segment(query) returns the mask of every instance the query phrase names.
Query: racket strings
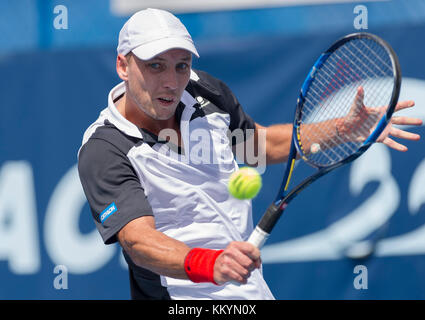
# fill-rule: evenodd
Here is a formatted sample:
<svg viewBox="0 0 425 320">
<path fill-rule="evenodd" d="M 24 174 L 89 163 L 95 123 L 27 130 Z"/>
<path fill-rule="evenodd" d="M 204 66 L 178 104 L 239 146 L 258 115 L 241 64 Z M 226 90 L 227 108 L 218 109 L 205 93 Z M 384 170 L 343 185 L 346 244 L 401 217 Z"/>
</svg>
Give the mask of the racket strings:
<svg viewBox="0 0 425 320">
<path fill-rule="evenodd" d="M 342 144 L 344 143 L 344 139 L 338 135 L 335 135 L 335 128 L 329 128 L 329 126 L 325 126 L 321 125 L 326 122 L 318 122 L 314 129 L 315 130 L 309 130 L 312 135 L 314 136 L 314 140 L 309 137 L 309 135 L 304 133 L 303 136 L 308 141 L 307 145 L 317 142 L 321 138 L 319 137 L 325 135 L 329 136 L 333 134 L 335 137 L 336 143 Z M 353 153 L 357 149 L 348 145 L 338 151 L 342 151 L 339 153 L 333 149 L 332 150 L 331 144 L 322 141 L 322 145 L 324 145 L 325 149 L 330 150 L 330 152 L 336 156 L 331 158 L 327 153 L 320 153 L 323 155 L 331 162 L 339 161 Z M 320 112 L 318 108 L 314 109 L 314 103 L 307 98 L 306 97 L 307 102 L 304 106 L 311 112 L 316 111 L 316 114 Z M 315 103 L 320 104 L 320 101 L 313 97 Z M 313 89 L 315 88 L 310 88 L 316 93 L 318 92 Z M 318 81 L 323 85 L 323 84 L 319 79 Z M 326 109 L 326 104 L 325 106 L 321 106 Z M 310 104 L 313 107 L 309 107 Z M 315 117 L 313 115 L 313 120 Z"/>
<path fill-rule="evenodd" d="M 342 160 L 355 152 L 370 134 L 379 120 L 385 112 L 391 97 L 393 84 L 393 74 L 392 63 L 386 50 L 379 44 L 369 39 L 355 39 L 347 43 L 333 52 L 316 72 L 308 90 L 305 94 L 299 130 L 299 140 L 305 156 L 320 166 L 326 166 Z M 342 126 L 345 132 L 338 132 L 335 119 L 342 119 Z M 356 99 L 359 87 L 363 87 L 364 93 L 363 99 Z M 314 144 L 319 146 L 318 151 L 312 152 L 307 148 Z"/>
<path fill-rule="evenodd" d="M 367 137 L 372 127 L 376 124 L 378 119 L 383 115 L 383 111 L 372 114 L 368 117 L 363 119 L 365 121 L 363 126 L 359 130 L 357 133 Z M 376 100 L 379 99 L 378 95 L 382 92 L 387 91 L 385 86 L 392 86 L 392 83 L 388 81 L 380 81 L 381 85 L 372 92 L 368 92 L 369 96 L 368 98 L 372 97 L 372 100 Z M 346 96 L 346 99 L 342 102 L 346 104 L 351 100 L 350 96 L 354 96 L 357 94 L 357 90 L 356 86 L 351 86 L 351 90 L 350 94 Z M 345 110 L 341 109 L 341 113 L 337 114 L 336 113 L 336 117 L 343 117 Z M 363 87 L 364 82 L 358 85 Z"/>
<path fill-rule="evenodd" d="M 350 47 L 354 48 L 357 52 L 363 56 L 381 71 L 382 75 L 388 75 L 388 73 L 381 69 L 379 65 L 375 61 L 371 60 L 371 58 L 375 58 L 375 59 L 380 61 L 382 66 L 387 68 L 391 73 L 392 75 L 392 66 L 390 65 L 380 57 L 383 55 L 387 55 L 388 56 L 383 48 L 379 46 L 374 46 L 378 49 L 375 50 L 368 46 L 366 41 L 361 41 L 360 44 L 367 48 L 373 55 L 374 56 L 370 57 L 363 52 L 363 51 L 356 47 L 351 43 L 349 41 L 347 48 L 347 49 Z M 379 53 L 375 52 L 379 50 Z"/>
<path fill-rule="evenodd" d="M 333 134 L 328 131 L 333 130 L 336 138 L 331 143 L 327 143 L 322 140 L 321 143 L 322 147 L 324 146 L 329 152 L 319 154 L 326 157 L 325 161 L 331 163 L 342 160 L 351 154 L 356 151 L 358 146 L 354 144 L 344 143 L 344 139 L 337 134 L 335 134 L 335 127 L 331 128 L 319 124 L 315 126 L 315 130 L 310 130 L 310 132 L 313 136 L 314 139 L 309 138 L 309 136 L 304 133 L 303 136 L 308 141 L 307 145 L 310 144 L 310 145 L 322 139 L 324 134 L 328 135 Z M 360 132 L 363 137 L 358 141 L 364 141 L 364 140 L 368 133 L 367 131 L 375 125 L 374 121 L 367 121 L 367 128 Z M 354 141 L 359 134 L 357 133 L 348 139 Z M 342 146 L 337 149 L 331 147 L 336 144 L 340 144 Z M 332 157 L 328 156 L 328 154 L 332 154 Z M 319 160 L 323 162 L 323 159 Z"/>
<path fill-rule="evenodd" d="M 310 112 L 315 110 L 317 115 L 309 116 L 314 120 L 310 122 L 314 122 L 314 121 L 316 117 L 320 112 L 320 108 L 314 108 L 315 104 L 321 104 L 321 101 L 318 100 L 312 96 L 311 97 L 315 100 L 314 103 L 307 98 L 307 100 L 312 106 L 311 108 L 307 107 Z M 322 105 L 322 108 L 325 108 L 330 105 L 332 106 L 332 100 L 335 96 L 331 96 L 329 100 L 328 98 L 327 104 Z M 318 74 L 316 78 L 319 84 L 320 84 L 324 87 L 326 87 L 326 85 L 320 80 L 322 75 Z M 339 86 L 345 83 L 344 82 L 344 81 L 338 76 L 335 77 L 341 82 L 336 84 Z M 314 89 L 313 85 L 311 89 L 315 94 L 319 95 L 319 93 Z M 345 141 L 340 137 L 338 135 L 337 137 L 340 141 L 338 142 L 342 143 Z M 342 112 L 338 116 L 338 114 L 334 112 L 335 113 L 335 117 L 341 116 L 342 118 L 343 114 Z M 336 110 L 330 110 L 332 111 L 330 112 L 334 111 Z M 327 79 L 324 80 L 327 81 Z"/>
<path fill-rule="evenodd" d="M 380 52 L 378 53 L 371 51 L 373 54 L 374 52 L 373 56 L 369 57 L 351 43 L 348 43 L 347 49 L 352 55 L 355 59 L 359 60 L 350 48 L 352 47 L 369 61 L 369 65 L 372 65 L 380 71 L 377 75 L 376 73 L 372 75 L 374 78 L 377 76 L 381 77 L 383 81 L 379 81 L 377 87 L 375 90 L 368 92 L 369 96 L 369 100 L 374 101 L 383 101 L 382 105 L 377 105 L 375 109 L 380 108 L 389 103 L 389 95 L 385 96 L 381 93 L 387 93 L 392 87 L 392 77 L 388 79 L 388 74 L 393 74 L 392 70 L 384 60 L 379 56 L 387 53 L 379 46 Z M 387 110 L 382 110 L 374 114 L 372 113 L 370 117 L 366 118 L 364 123 L 363 130 L 364 131 L 360 133 L 364 136 L 364 140 L 368 136 L 370 131 L 376 124 L 379 119 L 383 114 Z M 386 67 L 387 71 L 380 68 L 378 63 L 374 62 L 371 58 L 375 58 L 381 62 L 382 66 Z M 372 50 L 364 41 L 359 43 L 365 46 L 368 50 Z M 360 72 L 364 73 L 355 63 L 353 67 L 359 69 Z M 370 108 L 374 106 L 368 106 Z"/>
<path fill-rule="evenodd" d="M 357 60 L 358 60 L 357 63 L 351 63 L 350 68 L 353 69 L 357 69 L 356 72 L 356 77 L 353 76 L 352 80 L 360 80 L 370 78 L 370 75 L 366 73 L 359 66 L 358 68 L 357 64 L 362 61 L 353 53 L 354 52 L 347 47 L 345 49 L 349 52 L 350 52 L 352 57 Z M 342 58 L 339 54 L 340 52 L 347 60 L 351 60 L 351 62 L 356 62 L 350 57 L 342 50 L 339 50 L 341 51 L 335 53 L 335 54 L 330 56 L 329 59 L 332 60 L 335 65 L 338 65 Z M 326 75 L 330 78 L 334 80 L 336 78 L 335 77 L 340 80 L 341 80 L 341 82 L 340 86 L 344 85 L 344 79 L 343 79 L 338 76 L 342 72 L 335 72 L 334 70 L 330 70 L 329 68 L 329 64 L 324 64 L 324 67 L 331 71 Z M 382 75 L 387 75 L 387 73 L 385 73 L 382 69 L 380 70 Z M 371 61 L 369 57 L 368 60 L 373 64 L 377 64 L 372 61 Z M 360 77 L 359 73 L 363 73 L 363 77 Z M 337 56 L 339 60 L 335 60 L 335 56 Z M 347 69 L 348 68 L 343 69 L 346 71 Z M 362 55 L 364 55 L 363 52 Z M 356 81 L 351 81 L 354 82 Z"/>
<path fill-rule="evenodd" d="M 311 145 L 318 142 L 316 141 L 321 141 L 321 148 L 325 147 L 324 148 L 330 152 L 324 153 L 322 151 L 321 155 L 325 156 L 330 162 L 338 161 L 342 159 L 351 154 L 355 150 L 351 148 L 348 152 L 344 152 L 344 148 L 339 150 L 344 154 L 339 153 L 333 147 L 332 149 L 333 144 L 326 141 L 326 139 L 322 139 L 323 135 L 327 135 L 328 136 L 332 135 L 332 131 L 330 134 L 327 130 L 335 130 L 333 129 L 322 125 L 319 122 L 315 127 L 311 129 L 307 126 L 304 129 L 302 124 L 301 127 L 305 130 L 302 130 L 302 135 L 300 135 L 302 138 L 302 146 L 306 146 Z M 345 143 L 341 136 L 335 135 L 336 142 L 340 144 Z M 304 150 L 305 153 L 308 153 L 308 150 Z M 331 157 L 332 154 L 336 157 Z M 308 108 L 307 106 L 304 107 Z"/>
<path fill-rule="evenodd" d="M 349 150 L 347 150 L 347 152 L 344 152 L 339 156 L 331 158 L 337 161 L 341 159 L 342 157 L 346 157 L 348 152 L 348 153 L 352 153 L 356 149 L 353 145 L 353 148 L 349 148 Z M 367 121 L 367 129 L 371 128 L 374 124 L 374 120 L 377 118 L 375 116 L 375 119 L 371 119 L 371 121 Z M 343 84 L 343 79 L 342 79 L 339 77 L 337 77 L 338 81 L 341 82 L 337 85 L 341 85 L 342 82 Z M 330 130 L 326 128 L 322 130 L 320 126 L 319 128 L 323 133 L 323 131 L 327 131 Z M 363 133 L 362 131 L 362 135 L 366 136 L 367 131 L 366 129 Z M 344 148 L 345 151 L 347 149 L 347 145 L 345 145 Z M 334 154 L 336 153 L 334 152 L 333 152 Z M 356 80 L 358 79 L 353 79 Z M 317 103 L 317 98 L 316 101 Z M 353 80 L 352 78 L 351 80 Z M 330 99 L 329 101 L 331 101 Z M 342 139 L 338 139 L 340 140 Z M 338 141 L 340 142 L 342 141 Z M 328 158 L 330 157 L 326 157 Z M 330 159 L 326 159 L 328 160 Z"/>
<path fill-rule="evenodd" d="M 341 81 L 340 85 L 342 86 L 344 83 L 344 79 L 342 79 L 338 76 L 336 75 L 339 73 L 335 73 L 337 79 Z M 342 102 L 346 104 L 347 100 L 350 99 L 350 94 L 349 94 L 347 95 L 346 96 L 346 100 L 342 101 Z M 351 86 L 351 90 L 355 92 L 356 88 L 355 86 Z M 341 113 L 340 115 L 342 116 L 345 110 L 341 109 Z M 335 61 L 335 58 L 332 56 L 329 58 L 334 60 L 332 61 Z M 324 68 L 328 69 L 331 72 L 327 66 L 328 65 L 324 65 Z M 366 76 L 362 70 L 357 70 L 362 73 Z M 323 82 L 322 82 L 318 79 L 320 83 L 323 85 Z M 331 99 L 330 101 L 329 99 L 328 103 L 332 103 Z M 329 75 L 331 74 L 327 73 L 328 76 L 331 76 Z M 380 90 L 375 91 L 378 92 L 380 92 Z M 338 54 L 334 54 L 337 56 L 338 56 Z M 319 76 L 318 78 L 321 76 L 319 74 Z M 346 54 L 345 57 L 347 57 Z M 388 85 L 388 82 L 387 83 Z M 318 110 L 319 112 L 319 109 Z"/>
<path fill-rule="evenodd" d="M 379 55 L 375 54 L 376 58 L 380 60 L 383 65 L 388 69 L 388 72 L 383 71 L 385 70 L 380 69 L 381 74 L 383 77 L 391 75 L 391 80 L 392 80 L 392 74 L 393 76 L 392 68 L 384 61 L 382 59 Z M 375 62 L 371 61 L 369 57 L 368 57 L 356 47 L 354 47 L 359 53 L 368 58 L 372 65 L 376 65 L 378 66 Z M 371 94 L 380 95 L 381 95 L 381 92 L 385 92 L 387 91 L 376 90 Z M 358 60 L 359 60 L 353 52 L 347 47 L 347 49 L 351 52 L 353 57 Z M 359 68 L 356 64 L 353 64 L 354 68 L 360 69 L 358 70 L 363 73 L 365 72 Z M 386 54 L 387 53 L 383 51 L 383 49 L 379 47 L 381 55 L 382 54 Z M 392 86 L 392 81 L 385 81 L 384 83 L 385 83 Z M 369 50 L 370 48 L 366 43 L 363 43 Z M 346 56 L 343 52 L 341 53 L 345 55 Z"/>
<path fill-rule="evenodd" d="M 342 138 L 338 134 L 336 135 L 339 141 L 330 143 L 324 143 L 319 139 L 323 139 L 323 132 L 329 135 L 329 128 L 322 128 L 322 126 L 316 126 L 315 130 L 319 133 L 315 133 L 315 131 L 312 131 L 313 135 L 313 138 L 310 138 L 304 134 L 303 136 L 308 138 L 306 139 L 311 145 L 317 141 L 321 141 L 321 145 L 325 147 L 329 152 L 319 154 L 326 156 L 326 160 L 330 163 L 337 161 L 339 161 L 353 153 L 358 148 L 357 144 L 344 142 Z M 367 133 L 367 130 L 372 127 L 375 123 L 369 123 L 366 129 L 360 132 L 361 137 L 359 138 L 359 134 L 349 135 L 345 134 L 345 140 L 349 140 L 354 141 L 358 140 L 359 142 L 364 141 Z M 337 143 L 340 143 L 340 147 L 336 149 L 331 147 Z M 332 157 L 328 157 L 327 154 L 332 154 Z M 331 129 L 336 131 L 336 128 Z"/>
<path fill-rule="evenodd" d="M 328 128 L 330 127 L 322 124 L 326 122 L 318 122 L 314 128 L 309 130 L 307 125 L 305 128 L 302 135 L 303 140 L 302 145 L 307 146 L 321 141 L 320 145 L 326 150 L 330 150 L 324 154 L 324 152 L 320 153 L 321 156 L 325 156 L 331 163 L 339 161 L 353 153 L 355 150 L 355 148 L 350 148 L 350 146 L 346 144 L 345 148 L 341 148 L 337 150 L 331 147 L 335 144 L 343 144 L 344 142 L 343 138 L 335 134 L 335 128 Z M 306 108 L 311 112 L 317 111 L 319 109 L 314 109 L 314 105 L 309 99 L 305 99 L 313 106 L 310 109 L 307 103 L 304 107 Z M 335 137 L 333 142 L 328 142 L 321 137 L 325 136 L 330 136 L 333 134 Z M 316 99 L 314 99 L 318 104 L 322 103 Z M 308 153 L 308 150 L 303 151 Z M 329 132 L 330 129 L 333 132 Z M 335 157 L 331 157 L 332 154 Z M 347 147 L 349 149 L 346 151 Z"/>
</svg>

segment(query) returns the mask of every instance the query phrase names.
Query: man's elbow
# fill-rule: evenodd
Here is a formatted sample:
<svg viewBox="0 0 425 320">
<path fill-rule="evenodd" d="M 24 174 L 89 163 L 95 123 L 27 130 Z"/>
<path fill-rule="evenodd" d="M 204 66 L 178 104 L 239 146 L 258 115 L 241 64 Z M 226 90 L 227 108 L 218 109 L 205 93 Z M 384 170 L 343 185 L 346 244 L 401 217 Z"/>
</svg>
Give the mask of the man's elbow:
<svg viewBox="0 0 425 320">
<path fill-rule="evenodd" d="M 146 236 L 148 232 L 152 227 L 152 221 L 148 221 L 154 218 L 153 217 L 148 216 L 133 220 L 126 225 L 118 232 L 117 237 L 120 244 L 123 249 L 130 257 L 133 262 L 137 265 L 141 267 L 145 267 L 146 262 L 143 255 L 144 250 L 143 248 L 147 245 L 142 242 L 142 240 L 147 237 L 141 237 L 142 234 Z"/>
</svg>

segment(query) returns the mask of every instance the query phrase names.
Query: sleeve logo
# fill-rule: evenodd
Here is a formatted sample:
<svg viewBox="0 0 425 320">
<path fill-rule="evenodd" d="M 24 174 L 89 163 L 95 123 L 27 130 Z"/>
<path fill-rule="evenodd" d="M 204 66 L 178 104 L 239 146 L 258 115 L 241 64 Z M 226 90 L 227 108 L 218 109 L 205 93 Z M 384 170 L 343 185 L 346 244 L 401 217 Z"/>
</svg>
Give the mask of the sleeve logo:
<svg viewBox="0 0 425 320">
<path fill-rule="evenodd" d="M 113 201 L 100 215 L 100 220 L 102 224 L 106 221 L 106 219 L 110 216 L 115 212 L 117 211 L 117 208 L 114 202 Z"/>
</svg>

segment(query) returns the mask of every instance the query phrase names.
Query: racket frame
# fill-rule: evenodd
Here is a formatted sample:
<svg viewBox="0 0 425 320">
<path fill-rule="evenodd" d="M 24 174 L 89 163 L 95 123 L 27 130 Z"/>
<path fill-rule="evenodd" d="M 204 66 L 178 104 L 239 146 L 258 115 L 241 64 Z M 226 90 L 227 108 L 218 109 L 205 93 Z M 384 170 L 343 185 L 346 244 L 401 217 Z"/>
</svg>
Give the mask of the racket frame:
<svg viewBox="0 0 425 320">
<path fill-rule="evenodd" d="M 335 42 L 328 50 L 321 54 L 312 67 L 302 85 L 298 99 L 295 113 L 290 151 L 283 179 L 278 193 L 274 201 L 267 209 L 249 238 L 248 241 L 260 248 L 264 245 L 272 230 L 283 213 L 288 204 L 304 189 L 319 178 L 333 170 L 355 160 L 367 150 L 376 140 L 388 124 L 395 109 L 399 96 L 401 84 L 401 71 L 397 56 L 395 52 L 388 43 L 379 37 L 369 33 L 361 32 L 347 35 Z M 306 94 L 314 78 L 316 72 L 331 55 L 336 50 L 346 43 L 355 39 L 370 39 L 377 42 L 386 50 L 390 57 L 394 75 L 394 85 L 388 108 L 386 112 L 382 117 L 374 130 L 355 153 L 340 161 L 329 166 L 320 166 L 310 161 L 304 156 L 302 146 L 300 142 L 300 129 L 302 110 L 305 100 Z M 287 192 L 298 153 L 302 159 L 318 169 L 316 173 L 306 178 L 288 193 Z"/>
</svg>

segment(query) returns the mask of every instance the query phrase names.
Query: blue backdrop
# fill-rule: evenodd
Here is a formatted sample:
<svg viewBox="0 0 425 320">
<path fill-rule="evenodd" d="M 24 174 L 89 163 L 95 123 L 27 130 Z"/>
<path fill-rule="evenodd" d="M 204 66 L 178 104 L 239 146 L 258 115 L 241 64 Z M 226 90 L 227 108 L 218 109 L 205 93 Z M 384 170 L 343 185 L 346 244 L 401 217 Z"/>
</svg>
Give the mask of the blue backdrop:
<svg viewBox="0 0 425 320">
<path fill-rule="evenodd" d="M 0 89 L 2 99 L 0 118 L 0 299 L 129 299 L 128 275 L 118 245 L 104 246 L 94 226 L 76 171 L 77 152 L 85 129 L 106 105 L 108 92 L 119 80 L 115 72 L 115 51 L 117 34 L 125 19 L 111 16 L 106 1 L 93 1 L 90 8 L 81 1 L 34 1 L 22 5 L 0 2 L 2 16 L 0 25 L 6 41 L 0 49 Z M 264 275 L 277 299 L 425 299 L 425 148 L 422 142 L 407 142 L 408 153 L 396 152 L 378 144 L 352 165 L 339 169 L 314 184 L 292 202 L 263 251 Z M 236 94 L 247 112 L 261 125 L 291 121 L 299 89 L 307 72 L 319 54 L 339 37 L 355 31 L 355 3 L 347 4 L 295 7 L 179 15 L 194 36 L 201 58 L 194 62 L 194 67 L 205 70 L 226 82 Z M 399 56 L 403 77 L 401 99 L 416 100 L 416 108 L 403 114 L 425 118 L 425 6 L 419 1 L 368 2 L 368 31 L 381 36 L 391 44 Z M 263 175 L 264 186 L 260 195 L 253 201 L 254 221 L 258 220 L 275 195 L 284 169 L 283 165 L 268 166 Z M 58 3 L 68 7 L 69 27 L 65 31 L 50 27 L 55 16 L 53 9 Z M 368 257 L 362 257 L 362 250 L 372 243 L 375 251 Z M 311 170 L 300 163 L 296 175 L 303 176 Z M 424 126 L 410 129 L 425 136 Z"/>
</svg>

